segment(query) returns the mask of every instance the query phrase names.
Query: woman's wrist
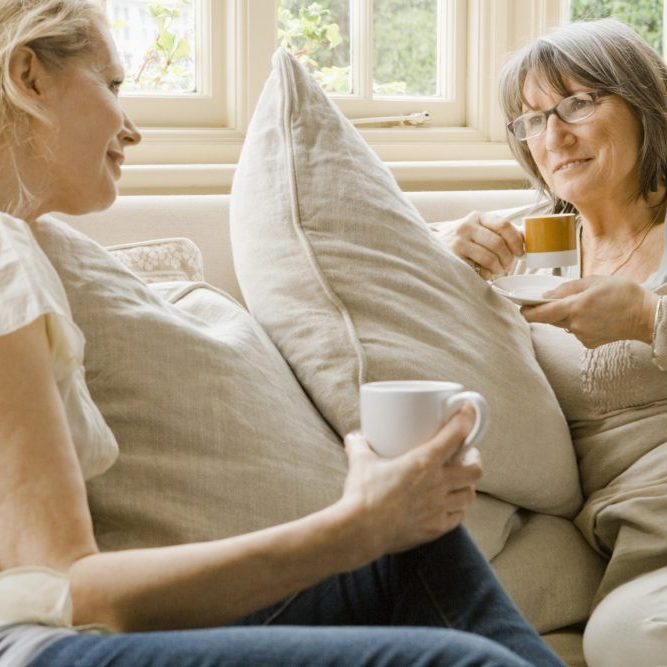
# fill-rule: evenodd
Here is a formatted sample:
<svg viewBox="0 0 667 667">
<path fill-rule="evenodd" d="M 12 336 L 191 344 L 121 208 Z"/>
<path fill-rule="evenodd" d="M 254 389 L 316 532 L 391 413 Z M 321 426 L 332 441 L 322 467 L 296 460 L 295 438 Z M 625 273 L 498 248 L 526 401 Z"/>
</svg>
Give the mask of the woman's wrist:
<svg viewBox="0 0 667 667">
<path fill-rule="evenodd" d="M 374 526 L 370 520 L 363 501 L 357 502 L 348 493 L 328 509 L 337 514 L 341 534 L 340 544 L 342 548 L 341 558 L 345 565 L 345 570 L 357 569 L 375 560 L 384 554 L 382 532 L 382 526 Z"/>
</svg>

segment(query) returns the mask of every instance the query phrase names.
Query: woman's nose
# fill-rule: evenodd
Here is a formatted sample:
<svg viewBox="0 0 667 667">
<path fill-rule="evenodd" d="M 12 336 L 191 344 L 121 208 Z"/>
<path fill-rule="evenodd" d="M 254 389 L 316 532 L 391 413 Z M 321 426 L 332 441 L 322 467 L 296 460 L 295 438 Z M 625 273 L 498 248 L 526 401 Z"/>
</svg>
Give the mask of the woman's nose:
<svg viewBox="0 0 667 667">
<path fill-rule="evenodd" d="M 123 144 L 128 145 L 136 145 L 140 143 L 142 139 L 141 133 L 126 113 L 123 113 L 123 127 L 120 134 L 120 138 Z"/>
<path fill-rule="evenodd" d="M 561 147 L 562 145 L 571 143 L 574 138 L 569 124 L 559 118 L 555 112 L 548 117 L 545 132 L 545 147 L 549 150 Z"/>
</svg>

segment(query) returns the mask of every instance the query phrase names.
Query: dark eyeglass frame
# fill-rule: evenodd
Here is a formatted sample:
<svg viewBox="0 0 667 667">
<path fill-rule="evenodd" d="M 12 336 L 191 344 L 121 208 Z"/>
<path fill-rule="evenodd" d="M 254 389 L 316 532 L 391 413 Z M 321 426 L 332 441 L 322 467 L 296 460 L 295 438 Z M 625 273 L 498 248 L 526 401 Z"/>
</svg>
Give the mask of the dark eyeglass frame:
<svg viewBox="0 0 667 667">
<path fill-rule="evenodd" d="M 543 134 L 547 126 L 549 117 L 554 114 L 562 121 L 569 124 L 575 124 L 588 119 L 593 115 L 599 99 L 613 94 L 607 91 L 581 91 L 565 98 L 552 108 L 541 112 L 537 111 L 526 112 L 507 124 L 507 129 L 515 136 L 518 141 L 527 141 L 535 138 Z M 594 104 L 591 110 L 591 113 L 581 118 L 574 120 L 567 120 L 558 109 L 562 105 L 582 95 L 588 95 Z M 523 138 L 517 136 L 514 129 L 514 123 L 523 118 L 533 114 L 541 114 L 544 118 L 544 124 L 543 128 L 539 133 Z"/>
</svg>

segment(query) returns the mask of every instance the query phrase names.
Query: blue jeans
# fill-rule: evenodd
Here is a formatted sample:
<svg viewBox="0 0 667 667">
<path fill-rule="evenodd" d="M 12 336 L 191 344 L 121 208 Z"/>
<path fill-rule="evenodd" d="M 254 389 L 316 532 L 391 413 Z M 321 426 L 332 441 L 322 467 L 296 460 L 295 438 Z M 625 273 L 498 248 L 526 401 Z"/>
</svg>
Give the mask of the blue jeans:
<svg viewBox="0 0 667 667">
<path fill-rule="evenodd" d="M 223 628 L 206 630 L 136 633 L 103 636 L 81 635 L 63 638 L 46 649 L 30 667 L 108 667 L 195 667 L 269 665 L 350 667 L 371 666 L 524 667 L 563 665 L 525 620 L 502 589 L 493 572 L 464 529 L 459 528 L 431 543 L 401 554 L 387 556 L 359 570 L 331 578 L 280 603 Z"/>
</svg>

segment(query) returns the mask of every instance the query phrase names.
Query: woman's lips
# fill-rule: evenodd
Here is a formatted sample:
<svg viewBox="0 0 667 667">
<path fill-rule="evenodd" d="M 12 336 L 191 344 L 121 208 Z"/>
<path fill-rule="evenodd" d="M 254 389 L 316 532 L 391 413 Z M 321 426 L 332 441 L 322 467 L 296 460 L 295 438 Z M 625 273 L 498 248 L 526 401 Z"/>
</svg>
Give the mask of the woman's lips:
<svg viewBox="0 0 667 667">
<path fill-rule="evenodd" d="M 560 173 L 568 171 L 584 164 L 591 160 L 593 158 L 580 158 L 578 159 L 573 159 L 564 161 L 558 164 L 553 171 L 553 173 Z"/>
<path fill-rule="evenodd" d="M 124 155 L 121 153 L 113 151 L 111 151 L 107 153 L 107 154 L 111 160 L 115 162 L 119 167 L 122 166 L 125 160 Z"/>
<path fill-rule="evenodd" d="M 112 162 L 117 178 L 119 178 L 121 174 L 121 168 L 125 160 L 124 155 L 120 153 L 114 152 L 108 152 L 107 155 L 108 159 Z"/>
</svg>

